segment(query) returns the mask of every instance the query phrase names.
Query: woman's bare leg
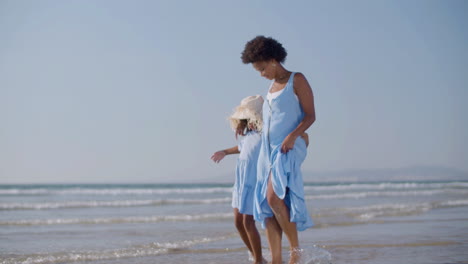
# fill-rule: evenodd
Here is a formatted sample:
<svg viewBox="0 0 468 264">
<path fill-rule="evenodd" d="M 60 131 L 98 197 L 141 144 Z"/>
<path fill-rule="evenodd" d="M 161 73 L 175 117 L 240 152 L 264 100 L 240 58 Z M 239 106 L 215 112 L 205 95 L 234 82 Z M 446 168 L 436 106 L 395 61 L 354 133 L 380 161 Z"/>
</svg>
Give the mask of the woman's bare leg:
<svg viewBox="0 0 468 264">
<path fill-rule="evenodd" d="M 248 235 L 244 226 L 243 214 L 239 213 L 239 212 L 237 208 L 234 208 L 234 220 L 236 228 L 238 231 L 241 238 L 248 249 L 252 254 L 253 256 L 253 251 L 250 243 Z"/>
<path fill-rule="evenodd" d="M 296 223 L 290 221 L 289 216 L 290 218 L 289 209 L 284 202 L 284 201 L 279 198 L 274 191 L 271 181 L 271 173 L 270 176 L 267 189 L 267 200 L 274 214 L 275 218 L 277 222 L 288 239 L 290 245 L 291 255 L 290 264 L 297 263 L 300 257 L 300 251 L 296 250 L 299 248 L 298 233 L 296 227 Z"/>
<path fill-rule="evenodd" d="M 282 237 L 282 232 L 281 228 L 276 220 L 275 216 L 268 218 L 264 221 L 266 221 L 266 232 L 270 250 L 272 258 L 272 260 L 271 264 L 282 264 L 282 252 L 281 254 L 282 248 L 281 250 L 282 244 L 281 245 Z"/>
<path fill-rule="evenodd" d="M 256 227 L 255 222 L 255 221 L 252 215 L 243 214 L 243 221 L 244 227 L 248 236 L 252 250 L 255 263 L 258 264 L 262 264 L 264 260 L 262 256 L 261 241 L 260 235 Z"/>
</svg>

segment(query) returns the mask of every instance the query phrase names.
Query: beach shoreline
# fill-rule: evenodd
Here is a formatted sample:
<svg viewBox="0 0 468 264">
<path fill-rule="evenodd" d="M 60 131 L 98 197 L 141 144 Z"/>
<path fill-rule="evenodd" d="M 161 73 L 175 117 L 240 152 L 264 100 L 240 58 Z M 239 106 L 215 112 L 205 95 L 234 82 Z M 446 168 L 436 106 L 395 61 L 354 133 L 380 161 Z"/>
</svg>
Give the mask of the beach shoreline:
<svg viewBox="0 0 468 264">
<path fill-rule="evenodd" d="M 148 263 L 249 263 L 247 252 L 235 230 L 230 204 L 231 188 L 229 184 L 210 184 L 178 185 L 127 185 L 123 184 L 87 185 L 0 185 L 0 237 L 0 264 L 34 263 L 143 264 Z M 317 258 L 313 263 L 376 263 L 380 264 L 401 263 L 465 263 L 468 259 L 468 181 L 357 182 L 348 183 L 309 183 L 305 185 L 306 202 L 315 223 L 314 227 L 299 233 L 301 244 L 309 258 Z M 262 237 L 264 253 L 268 255 L 265 233 L 257 222 Z M 287 259 L 287 241 L 283 240 L 283 255 Z"/>
</svg>

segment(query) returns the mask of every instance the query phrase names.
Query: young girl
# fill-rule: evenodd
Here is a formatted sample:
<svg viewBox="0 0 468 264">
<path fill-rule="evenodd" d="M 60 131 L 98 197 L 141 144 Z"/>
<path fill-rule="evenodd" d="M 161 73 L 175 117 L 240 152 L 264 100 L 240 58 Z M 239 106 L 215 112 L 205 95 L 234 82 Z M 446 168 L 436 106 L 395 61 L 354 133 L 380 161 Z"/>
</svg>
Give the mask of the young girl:
<svg viewBox="0 0 468 264">
<path fill-rule="evenodd" d="M 236 177 L 232 197 L 232 205 L 234 212 L 235 225 L 243 241 L 251 253 L 254 259 L 254 263 L 266 263 L 262 256 L 260 235 L 255 225 L 253 214 L 254 191 L 257 178 L 257 162 L 261 144 L 262 112 L 263 98 L 260 95 L 244 98 L 229 119 L 232 127 L 236 134 L 236 138 L 240 137 L 237 146 L 219 151 L 215 152 L 211 158 L 214 162 L 218 163 L 227 155 L 240 153 L 237 161 L 236 170 Z"/>
</svg>

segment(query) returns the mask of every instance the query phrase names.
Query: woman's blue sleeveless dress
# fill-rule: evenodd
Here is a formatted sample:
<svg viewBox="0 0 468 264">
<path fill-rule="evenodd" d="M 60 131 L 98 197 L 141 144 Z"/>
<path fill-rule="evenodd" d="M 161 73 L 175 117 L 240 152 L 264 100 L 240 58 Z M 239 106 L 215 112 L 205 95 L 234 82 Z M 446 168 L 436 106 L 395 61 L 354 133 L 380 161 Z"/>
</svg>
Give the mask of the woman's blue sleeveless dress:
<svg viewBox="0 0 468 264">
<path fill-rule="evenodd" d="M 232 202 L 232 207 L 238 209 L 241 214 L 253 215 L 254 191 L 257 178 L 257 164 L 261 141 L 261 133 L 254 131 L 248 131 L 246 135 L 240 138 L 238 146 L 240 153 L 237 161 L 236 170 L 236 177 L 233 189 Z"/>
<path fill-rule="evenodd" d="M 304 117 L 304 113 L 300 104 L 294 93 L 293 81 L 295 73 L 292 73 L 282 93 L 277 97 L 271 100 L 270 104 L 266 99 L 263 105 L 263 128 L 261 140 L 262 140 L 258 161 L 257 172 L 257 183 L 255 188 L 254 215 L 255 220 L 261 222 L 264 229 L 266 218 L 274 216 L 266 198 L 267 193 L 268 179 L 271 171 L 272 183 L 274 191 L 279 198 L 284 200 L 290 211 L 290 221 L 296 223 L 297 230 L 302 231 L 313 225 L 312 219 L 308 213 L 304 198 L 304 189 L 301 169 L 301 165 L 305 158 L 307 153 L 305 140 L 300 137 L 296 139 L 293 149 L 286 153 L 281 153 L 281 146 L 285 138 L 289 134 L 297 127 Z"/>
</svg>

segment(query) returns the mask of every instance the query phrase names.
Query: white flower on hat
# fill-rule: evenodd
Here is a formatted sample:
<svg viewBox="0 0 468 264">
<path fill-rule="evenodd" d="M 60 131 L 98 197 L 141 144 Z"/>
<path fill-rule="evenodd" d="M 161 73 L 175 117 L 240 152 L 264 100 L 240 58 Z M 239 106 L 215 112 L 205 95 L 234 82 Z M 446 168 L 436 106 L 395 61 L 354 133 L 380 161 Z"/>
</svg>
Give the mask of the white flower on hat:
<svg viewBox="0 0 468 264">
<path fill-rule="evenodd" d="M 257 131 L 261 131 L 263 123 L 262 120 L 262 108 L 264 100 L 259 94 L 254 96 L 249 96 L 243 99 L 242 100 L 239 106 L 236 107 L 233 114 L 228 118 L 230 122 L 231 127 L 235 132 L 241 120 L 247 120 L 248 125 L 254 125 Z"/>
</svg>

